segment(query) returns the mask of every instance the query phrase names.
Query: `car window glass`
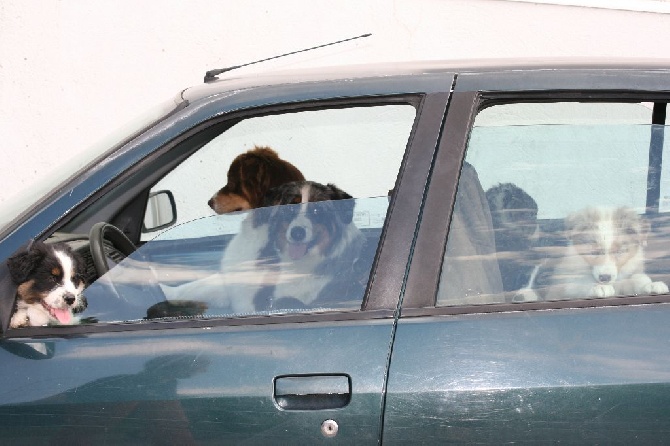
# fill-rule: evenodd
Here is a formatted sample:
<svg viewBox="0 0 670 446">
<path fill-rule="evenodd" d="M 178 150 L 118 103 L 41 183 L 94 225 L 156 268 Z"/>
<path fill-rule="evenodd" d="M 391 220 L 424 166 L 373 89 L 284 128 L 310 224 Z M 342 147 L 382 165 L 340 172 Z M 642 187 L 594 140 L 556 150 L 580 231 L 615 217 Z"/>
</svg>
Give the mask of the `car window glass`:
<svg viewBox="0 0 670 446">
<path fill-rule="evenodd" d="M 437 305 L 457 305 L 613 297 L 667 293 L 666 276 L 669 269 L 662 246 L 668 241 L 663 235 L 670 206 L 670 172 L 661 162 L 667 155 L 668 142 L 663 146 L 664 125 L 652 124 L 653 103 L 561 103 L 505 104 L 484 109 L 477 117 L 471 133 L 458 187 L 437 296 Z"/>
<path fill-rule="evenodd" d="M 388 196 L 374 198 L 333 200 L 261 208 L 242 213 L 204 217 L 172 228 L 137 250 L 85 290 L 88 306 L 83 316 L 103 322 L 139 321 L 147 319 L 195 317 L 226 317 L 306 311 L 355 310 L 360 308 L 388 204 Z M 291 239 L 298 231 L 306 231 L 304 243 L 295 243 Z"/>
<path fill-rule="evenodd" d="M 415 107 L 406 103 L 299 111 L 252 117 L 241 120 L 201 146 L 151 188 L 150 196 L 161 196 L 161 201 L 153 200 L 150 206 L 159 208 L 172 197 L 176 211 L 176 223 L 164 230 L 144 233 L 145 244 L 85 290 L 89 305 L 83 316 L 103 322 L 185 317 L 230 317 L 244 315 L 298 312 L 360 310 L 387 210 L 389 190 L 393 189 L 416 114 Z M 327 189 L 318 199 L 302 189 L 289 201 L 278 200 L 279 205 L 217 215 L 208 201 L 228 180 L 227 174 L 235 157 L 258 147 L 270 148 L 282 159 L 297 167 L 314 190 Z M 170 222 L 173 212 L 167 204 L 146 221 Z"/>
<path fill-rule="evenodd" d="M 325 184 L 333 183 L 354 197 L 384 196 L 393 187 L 416 112 L 413 106 L 405 104 L 371 106 L 303 111 L 254 117 L 243 120 L 206 144 L 154 186 L 152 192 L 168 190 L 174 194 L 177 211 L 177 224 L 213 214 L 207 203 L 214 193 L 226 184 L 226 177 L 229 167 L 236 156 L 257 146 L 271 148 L 301 171 L 306 179 Z M 151 232 L 142 234 L 142 241 L 151 240 L 157 233 Z"/>
</svg>

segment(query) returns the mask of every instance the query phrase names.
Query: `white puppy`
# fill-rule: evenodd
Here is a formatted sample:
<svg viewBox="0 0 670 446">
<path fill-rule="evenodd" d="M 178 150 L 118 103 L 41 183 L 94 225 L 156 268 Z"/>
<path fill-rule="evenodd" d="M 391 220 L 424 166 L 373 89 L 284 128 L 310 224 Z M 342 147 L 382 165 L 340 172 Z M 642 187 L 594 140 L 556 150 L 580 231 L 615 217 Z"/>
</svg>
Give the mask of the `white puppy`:
<svg viewBox="0 0 670 446">
<path fill-rule="evenodd" d="M 668 286 L 662 282 L 654 282 L 644 271 L 644 249 L 649 226 L 632 209 L 625 207 L 614 208 L 592 207 L 577 212 L 567 217 L 565 223 L 568 242 L 565 253 L 557 262 L 549 278 L 546 296 L 546 300 L 584 298 L 591 297 L 601 298 L 615 296 L 662 294 L 668 293 Z"/>
</svg>

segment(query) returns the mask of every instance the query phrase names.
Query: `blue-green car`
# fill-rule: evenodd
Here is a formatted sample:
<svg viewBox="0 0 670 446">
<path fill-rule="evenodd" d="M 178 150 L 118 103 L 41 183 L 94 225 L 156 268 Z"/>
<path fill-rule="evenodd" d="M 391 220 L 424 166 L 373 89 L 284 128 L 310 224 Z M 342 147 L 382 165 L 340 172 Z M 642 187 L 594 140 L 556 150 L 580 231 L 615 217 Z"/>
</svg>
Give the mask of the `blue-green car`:
<svg viewBox="0 0 670 446">
<path fill-rule="evenodd" d="M 670 63 L 638 60 L 590 64 L 575 62 L 435 62 L 354 67 L 246 76 L 237 70 L 184 91 L 135 123 L 115 144 L 81 154 L 74 164 L 28 189 L 19 201 L 0 210 L 0 396 L 0 442 L 6 444 L 293 444 L 537 443 L 642 444 L 670 442 L 670 170 L 666 114 L 670 93 Z M 37 241 L 65 243 L 84 257 L 87 305 L 78 324 L 10 328 L 18 288 L 9 275 L 7 260 Z M 308 181 L 336 185 L 352 199 L 281 205 L 216 216 L 207 202 L 224 184 L 232 159 L 256 146 L 268 146 L 299 168 Z M 277 235 L 276 218 L 317 214 L 352 231 L 347 243 L 356 246 L 356 258 L 342 259 L 334 249 L 328 265 L 299 272 L 277 254 L 282 247 L 260 239 Z M 273 251 L 251 259 L 249 247 L 263 244 Z M 243 232 L 251 220 L 264 222 L 261 231 Z M 286 297 L 282 305 L 271 305 L 273 297 Z M 271 297 L 261 306 L 259 292 Z"/>
</svg>

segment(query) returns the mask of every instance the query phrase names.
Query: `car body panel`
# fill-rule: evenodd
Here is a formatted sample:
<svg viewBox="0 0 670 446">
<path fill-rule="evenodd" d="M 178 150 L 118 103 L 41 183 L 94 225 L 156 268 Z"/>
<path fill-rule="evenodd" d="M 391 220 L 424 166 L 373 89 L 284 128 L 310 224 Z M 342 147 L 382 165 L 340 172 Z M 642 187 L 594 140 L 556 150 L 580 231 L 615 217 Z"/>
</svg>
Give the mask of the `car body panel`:
<svg viewBox="0 0 670 446">
<path fill-rule="evenodd" d="M 485 444 L 551 442 L 647 444 L 656 442 L 670 434 L 670 353 L 667 348 L 670 332 L 666 323 L 670 307 L 667 303 L 657 305 L 481 314 L 401 319 L 397 328 L 386 402 L 384 443 L 431 442 Z"/>
<path fill-rule="evenodd" d="M 403 298 L 402 316 L 398 322 L 388 380 L 383 443 L 475 443 L 480 444 L 562 442 L 572 443 L 645 444 L 667 441 L 670 427 L 670 380 L 667 345 L 670 335 L 665 322 L 669 310 L 667 296 L 633 297 L 620 299 L 547 302 L 435 308 L 435 300 L 446 242 L 436 244 L 436 239 L 446 240 L 455 199 L 455 185 L 477 111 L 492 104 L 519 101 L 601 100 L 605 101 L 667 101 L 670 84 L 667 70 L 568 70 L 554 69 L 523 72 L 483 72 L 458 75 L 436 160 Z"/>
<path fill-rule="evenodd" d="M 198 328 L 93 334 L 79 337 L 9 340 L 2 341 L 2 381 L 14 383 L 5 391 L 0 409 L 0 436 L 4 441 L 61 442 L 74 438 L 91 443 L 201 442 L 242 441 L 257 444 L 280 442 L 311 444 L 322 440 L 321 422 L 333 418 L 340 425 L 337 443 L 376 444 L 380 428 L 382 397 L 393 319 L 375 321 L 230 327 L 204 326 Z M 279 410 L 273 398 L 273 379 L 285 375 L 295 375 L 305 378 L 321 375 L 344 375 L 351 379 L 351 400 L 345 407 L 319 410 Z M 7 343 L 29 344 L 49 350 L 50 354 L 41 361 L 17 355 L 18 347 Z M 309 392 L 318 393 L 320 389 L 305 385 Z"/>
</svg>

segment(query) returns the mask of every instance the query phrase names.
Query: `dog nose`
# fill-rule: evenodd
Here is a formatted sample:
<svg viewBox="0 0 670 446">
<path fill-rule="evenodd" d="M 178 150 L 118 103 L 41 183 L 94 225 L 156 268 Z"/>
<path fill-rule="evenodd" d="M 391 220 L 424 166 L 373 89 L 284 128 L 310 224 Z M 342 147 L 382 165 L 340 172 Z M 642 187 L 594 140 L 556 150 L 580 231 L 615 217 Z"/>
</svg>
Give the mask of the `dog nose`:
<svg viewBox="0 0 670 446">
<path fill-rule="evenodd" d="M 600 283 L 608 283 L 610 282 L 612 277 L 608 274 L 600 274 L 598 278 Z"/>
<path fill-rule="evenodd" d="M 208 202 L 208 206 L 212 209 L 214 209 L 214 200 L 212 197 Z"/>
<path fill-rule="evenodd" d="M 72 305 L 75 301 L 75 296 L 72 294 L 71 293 L 67 293 L 66 295 L 65 293 L 64 299 L 67 305 Z"/>
<path fill-rule="evenodd" d="M 290 234 L 292 241 L 299 242 L 303 241 L 305 239 L 306 235 L 306 231 L 304 227 L 300 226 L 296 226 L 291 229 Z"/>
</svg>

